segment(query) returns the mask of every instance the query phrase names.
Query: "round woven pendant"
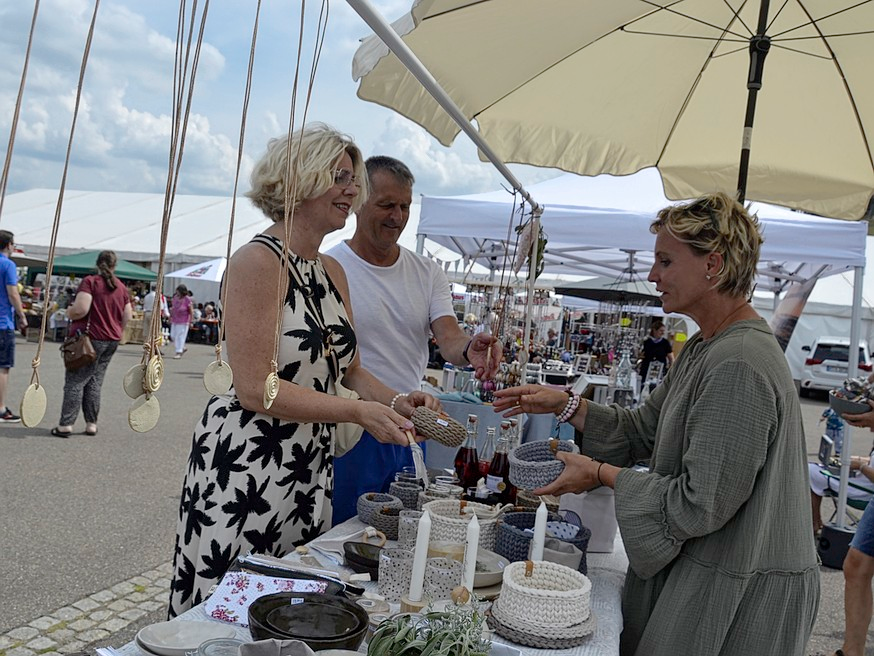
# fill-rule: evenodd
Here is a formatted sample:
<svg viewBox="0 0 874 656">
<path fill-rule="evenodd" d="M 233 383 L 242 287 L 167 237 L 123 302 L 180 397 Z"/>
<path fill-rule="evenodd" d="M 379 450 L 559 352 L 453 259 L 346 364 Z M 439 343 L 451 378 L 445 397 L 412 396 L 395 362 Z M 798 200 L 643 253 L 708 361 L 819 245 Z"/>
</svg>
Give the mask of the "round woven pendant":
<svg viewBox="0 0 874 656">
<path fill-rule="evenodd" d="M 163 359 L 159 354 L 155 354 L 150 358 L 145 370 L 144 388 L 148 392 L 152 393 L 157 391 L 160 387 L 163 381 L 164 374 Z"/>
<path fill-rule="evenodd" d="M 123 380 L 123 387 L 126 394 L 132 399 L 136 399 L 145 392 L 145 374 L 146 366 L 143 364 L 138 364 L 131 367 L 126 373 Z"/>
<path fill-rule="evenodd" d="M 160 416 L 160 406 L 156 396 L 149 394 L 143 394 L 134 401 L 129 410 L 128 417 L 130 427 L 136 432 L 143 433 L 147 432 L 153 429 L 156 425 Z"/>
<path fill-rule="evenodd" d="M 204 373 L 203 380 L 205 389 L 210 393 L 216 395 L 221 395 L 228 392 L 233 382 L 233 373 L 229 364 L 224 361 L 213 361 L 207 367 Z"/>
<path fill-rule="evenodd" d="M 264 384 L 263 405 L 265 410 L 270 408 L 278 394 L 279 388 L 279 378 L 276 372 L 271 372 L 267 377 Z"/>
<path fill-rule="evenodd" d="M 33 383 L 26 390 L 22 398 L 20 405 L 20 414 L 22 424 L 27 427 L 34 427 L 38 425 L 45 415 L 47 404 L 47 400 L 44 386 Z"/>
</svg>

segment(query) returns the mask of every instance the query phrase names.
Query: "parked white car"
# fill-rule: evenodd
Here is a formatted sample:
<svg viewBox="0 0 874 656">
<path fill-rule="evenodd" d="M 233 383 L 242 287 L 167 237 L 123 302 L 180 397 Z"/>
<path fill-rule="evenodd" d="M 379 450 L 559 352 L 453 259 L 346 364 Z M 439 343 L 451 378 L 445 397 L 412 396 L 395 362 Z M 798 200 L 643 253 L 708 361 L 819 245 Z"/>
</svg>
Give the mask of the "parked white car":
<svg viewBox="0 0 874 656">
<path fill-rule="evenodd" d="M 809 390 L 830 390 L 840 387 L 848 375 L 849 339 L 844 337 L 825 336 L 817 338 L 811 346 L 803 346 L 802 350 L 808 352 L 802 371 L 800 386 L 800 394 L 805 397 Z M 864 375 L 872 371 L 872 361 L 867 342 L 861 339 L 859 346 L 859 375 Z"/>
</svg>

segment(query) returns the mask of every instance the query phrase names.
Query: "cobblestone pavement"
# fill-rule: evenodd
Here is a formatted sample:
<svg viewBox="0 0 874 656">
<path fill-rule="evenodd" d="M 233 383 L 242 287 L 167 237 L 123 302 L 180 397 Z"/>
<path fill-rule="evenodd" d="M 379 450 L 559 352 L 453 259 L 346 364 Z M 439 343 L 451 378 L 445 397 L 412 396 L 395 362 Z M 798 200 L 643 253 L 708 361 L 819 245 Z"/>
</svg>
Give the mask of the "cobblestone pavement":
<svg viewBox="0 0 874 656">
<path fill-rule="evenodd" d="M 117 647 L 131 640 L 140 626 L 165 619 L 170 587 L 171 562 L 122 582 L 37 618 L 0 636 L 0 656 L 64 656 L 83 651 L 91 652 L 98 647 L 107 645 Z"/>
</svg>

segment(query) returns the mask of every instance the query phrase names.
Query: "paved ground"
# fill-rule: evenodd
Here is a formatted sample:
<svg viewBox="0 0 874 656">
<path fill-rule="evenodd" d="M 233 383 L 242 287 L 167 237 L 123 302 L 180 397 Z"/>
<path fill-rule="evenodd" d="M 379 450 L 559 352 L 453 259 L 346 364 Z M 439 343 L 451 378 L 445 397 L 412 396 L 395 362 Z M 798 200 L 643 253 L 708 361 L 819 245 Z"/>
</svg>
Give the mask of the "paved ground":
<svg viewBox="0 0 874 656">
<path fill-rule="evenodd" d="M 48 391 L 48 412 L 40 427 L 29 429 L 19 425 L 0 425 L 0 625 L 0 656 L 23 656 L 68 654 L 105 645 L 118 646 L 130 640 L 140 627 L 165 618 L 177 506 L 192 428 L 208 397 L 201 384 L 201 372 L 214 356 L 211 348 L 194 344 L 182 360 L 165 360 L 166 378 L 158 394 L 163 414 L 156 430 L 140 436 L 127 427 L 127 410 L 131 402 L 120 389 L 123 373 L 140 359 L 140 346 L 121 346 L 110 367 L 104 387 L 99 436 L 58 439 L 48 434 L 58 417 L 62 393 L 63 371 L 56 344 L 46 342 L 41 355 L 40 379 Z M 807 654 L 828 653 L 840 644 L 843 627 L 842 572 L 822 567 L 822 596 L 820 613 Z M 8 398 L 14 408 L 29 381 L 35 345 L 21 340 L 18 345 Z M 824 398 L 802 399 L 808 453 L 815 456 L 821 430 L 816 421 L 827 403 Z M 868 453 L 871 435 L 856 431 L 854 453 Z M 874 633 L 869 633 L 868 655 L 874 656 Z M 85 430 L 81 416 L 76 429 Z"/>
</svg>

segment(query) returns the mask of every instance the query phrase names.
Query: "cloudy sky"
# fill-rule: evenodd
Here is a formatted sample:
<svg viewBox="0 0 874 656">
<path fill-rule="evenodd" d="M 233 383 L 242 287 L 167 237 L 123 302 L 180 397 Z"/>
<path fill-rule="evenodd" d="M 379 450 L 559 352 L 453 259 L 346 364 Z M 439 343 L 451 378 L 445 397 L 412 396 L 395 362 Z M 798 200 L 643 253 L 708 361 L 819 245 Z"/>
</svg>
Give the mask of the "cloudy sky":
<svg viewBox="0 0 874 656">
<path fill-rule="evenodd" d="M 101 0 L 72 153 L 67 189 L 163 192 L 167 178 L 178 1 Z M 360 39 L 371 31 L 345 1 L 331 0 L 325 40 L 307 119 L 324 121 L 352 135 L 366 154 L 390 154 L 408 162 L 417 178 L 416 193 L 448 195 L 497 189 L 502 182 L 491 166 L 478 161 L 475 149 L 463 134 L 451 149 L 444 148 L 414 124 L 388 110 L 357 99 L 350 64 Z M 94 5 L 93 0 L 41 0 L 12 160 L 8 193 L 34 188 L 57 188 L 60 183 L 82 55 Z M 243 95 L 256 5 L 255 0 L 211 0 L 179 182 L 178 193 L 227 195 L 232 191 Z M 300 21 L 300 0 L 268 0 L 262 4 L 252 90 L 248 113 L 242 189 L 254 159 L 260 155 L 268 138 L 287 131 Z M 5 155 L 33 11 L 32 1 L 0 0 L 0 152 Z M 321 2 L 309 1 L 306 8 L 302 80 L 307 80 Z M 378 0 L 373 3 L 389 21 L 409 10 L 411 0 Z M 526 185 L 558 174 L 526 167 L 513 167 Z M 304 99 L 300 94 L 297 113 L 299 122 Z"/>
</svg>

